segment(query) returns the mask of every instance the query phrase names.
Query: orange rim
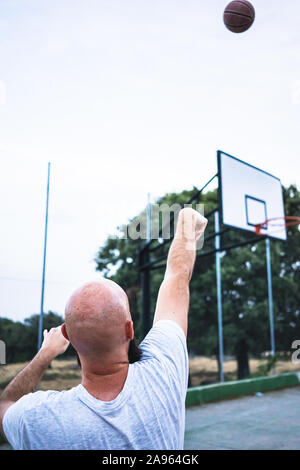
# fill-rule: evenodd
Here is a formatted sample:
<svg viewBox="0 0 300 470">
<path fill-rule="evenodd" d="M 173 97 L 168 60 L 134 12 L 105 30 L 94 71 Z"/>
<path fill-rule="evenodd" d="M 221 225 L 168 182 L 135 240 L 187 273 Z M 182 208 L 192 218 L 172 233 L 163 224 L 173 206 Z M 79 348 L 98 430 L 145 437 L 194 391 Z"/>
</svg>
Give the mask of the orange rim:
<svg viewBox="0 0 300 470">
<path fill-rule="evenodd" d="M 265 222 L 258 224 L 255 225 L 255 231 L 257 235 L 262 235 L 261 230 L 264 229 L 268 228 L 269 224 L 272 227 L 281 227 L 281 229 L 284 225 L 285 227 L 294 226 L 300 224 L 300 217 L 294 216 L 287 216 L 283 217 L 279 217 L 268 219 Z M 280 219 L 281 223 L 269 223 L 275 221 Z"/>
</svg>

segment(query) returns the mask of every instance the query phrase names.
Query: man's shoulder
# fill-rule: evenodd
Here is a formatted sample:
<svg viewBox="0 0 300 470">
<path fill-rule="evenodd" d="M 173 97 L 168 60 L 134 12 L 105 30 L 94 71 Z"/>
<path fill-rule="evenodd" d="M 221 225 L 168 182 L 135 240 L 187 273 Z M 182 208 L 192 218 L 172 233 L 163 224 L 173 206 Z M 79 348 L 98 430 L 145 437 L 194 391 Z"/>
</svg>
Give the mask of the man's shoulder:
<svg viewBox="0 0 300 470">
<path fill-rule="evenodd" d="M 24 443 L 27 438 L 28 433 L 37 430 L 37 422 L 39 432 L 45 432 L 48 428 L 49 422 L 53 423 L 53 417 L 60 417 L 63 410 L 70 410 L 74 409 L 74 400 L 76 396 L 76 386 L 73 389 L 60 391 L 52 390 L 31 392 L 23 396 L 6 410 L 3 419 L 3 429 L 8 441 L 16 449 L 30 448 Z M 54 422 L 59 422 L 56 418 Z"/>
<path fill-rule="evenodd" d="M 44 391 L 40 390 L 27 394 L 22 397 L 15 403 L 10 407 L 12 412 L 15 411 L 21 411 L 26 414 L 34 410 L 38 411 L 37 410 L 45 405 L 50 406 L 51 402 L 52 404 L 57 405 L 61 402 L 75 397 L 76 393 L 77 387 L 73 387 L 72 389 L 59 391 L 55 390 L 50 390 Z"/>
<path fill-rule="evenodd" d="M 181 344 L 186 345 L 186 338 L 183 330 L 178 323 L 172 320 L 167 319 L 165 320 L 160 320 L 153 324 L 152 328 L 150 329 L 148 333 L 145 337 L 140 346 L 141 348 L 150 342 L 157 340 L 165 343 L 168 338 L 169 341 L 183 343 Z"/>
<path fill-rule="evenodd" d="M 159 320 L 154 324 L 142 342 L 140 346 L 142 353 L 141 360 L 158 359 L 167 356 L 176 356 L 187 353 L 186 348 L 186 337 L 181 327 L 175 322 L 171 320 Z"/>
<path fill-rule="evenodd" d="M 142 351 L 141 361 L 136 363 L 141 375 L 147 375 L 148 382 L 153 379 L 152 394 L 155 389 L 157 393 L 161 393 L 161 390 L 168 391 L 169 398 L 173 395 L 174 401 L 179 400 L 183 397 L 185 397 L 188 380 L 188 370 L 189 366 L 186 339 L 183 329 L 175 322 L 171 320 L 159 320 L 153 326 L 140 346 Z"/>
<path fill-rule="evenodd" d="M 160 319 L 154 323 L 152 329 L 158 329 L 161 331 L 163 331 L 181 338 L 186 343 L 186 339 L 185 334 L 182 328 L 179 324 L 179 323 L 173 320 L 169 319 Z"/>
<path fill-rule="evenodd" d="M 57 391 L 59 390 L 48 390 L 44 391 L 40 390 L 32 393 L 32 398 L 31 396 L 32 401 L 39 403 L 51 402 L 51 401 L 55 402 L 64 401 L 66 400 L 75 398 L 77 394 L 77 391 L 79 387 L 79 385 L 77 386 L 70 388 L 72 389 Z"/>
</svg>

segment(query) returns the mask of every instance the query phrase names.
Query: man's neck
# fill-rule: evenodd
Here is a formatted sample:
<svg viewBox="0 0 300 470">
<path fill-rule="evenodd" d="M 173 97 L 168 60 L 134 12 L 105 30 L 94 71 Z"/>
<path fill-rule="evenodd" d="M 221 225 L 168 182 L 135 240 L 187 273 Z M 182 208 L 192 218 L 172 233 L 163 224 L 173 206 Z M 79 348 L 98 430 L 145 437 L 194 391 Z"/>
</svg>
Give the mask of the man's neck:
<svg viewBox="0 0 300 470">
<path fill-rule="evenodd" d="M 91 395 L 100 400 L 105 401 L 111 401 L 117 397 L 123 388 L 128 374 L 129 366 L 129 362 L 124 362 L 108 365 L 103 364 L 98 368 L 82 365 L 82 385 Z"/>
</svg>

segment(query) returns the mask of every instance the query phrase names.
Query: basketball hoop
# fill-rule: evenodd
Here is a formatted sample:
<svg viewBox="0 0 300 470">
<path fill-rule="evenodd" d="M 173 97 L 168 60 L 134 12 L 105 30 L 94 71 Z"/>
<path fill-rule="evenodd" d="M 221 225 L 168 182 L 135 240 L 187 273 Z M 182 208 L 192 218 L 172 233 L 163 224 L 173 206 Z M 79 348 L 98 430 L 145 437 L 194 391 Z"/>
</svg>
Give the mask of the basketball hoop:
<svg viewBox="0 0 300 470">
<path fill-rule="evenodd" d="M 263 230 L 272 229 L 269 231 L 273 232 L 280 231 L 285 227 L 287 227 L 294 226 L 300 224 L 300 217 L 292 216 L 286 216 L 284 217 L 278 217 L 269 219 L 262 223 L 258 224 L 255 225 L 255 233 L 258 235 L 263 235 L 265 234 L 261 231 Z"/>
</svg>

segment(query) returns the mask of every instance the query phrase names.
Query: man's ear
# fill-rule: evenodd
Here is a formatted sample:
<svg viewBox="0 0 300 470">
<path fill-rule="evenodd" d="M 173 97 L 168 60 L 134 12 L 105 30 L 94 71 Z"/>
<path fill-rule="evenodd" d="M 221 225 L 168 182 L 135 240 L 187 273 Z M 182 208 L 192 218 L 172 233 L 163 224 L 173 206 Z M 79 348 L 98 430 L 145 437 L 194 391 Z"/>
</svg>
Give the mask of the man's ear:
<svg viewBox="0 0 300 470">
<path fill-rule="evenodd" d="M 135 337 L 134 336 L 133 321 L 127 320 L 125 326 L 126 335 L 129 340 L 131 340 Z"/>
<path fill-rule="evenodd" d="M 69 341 L 69 338 L 66 330 L 66 326 L 64 322 L 61 327 L 61 331 L 64 337 Z"/>
</svg>

